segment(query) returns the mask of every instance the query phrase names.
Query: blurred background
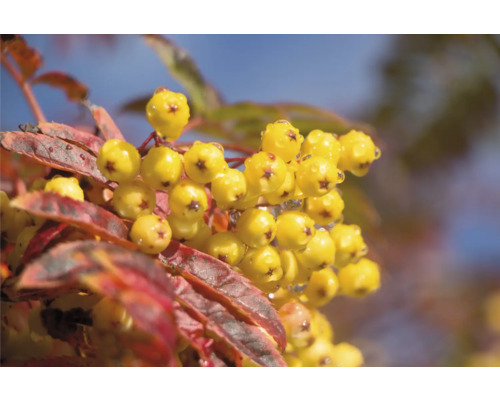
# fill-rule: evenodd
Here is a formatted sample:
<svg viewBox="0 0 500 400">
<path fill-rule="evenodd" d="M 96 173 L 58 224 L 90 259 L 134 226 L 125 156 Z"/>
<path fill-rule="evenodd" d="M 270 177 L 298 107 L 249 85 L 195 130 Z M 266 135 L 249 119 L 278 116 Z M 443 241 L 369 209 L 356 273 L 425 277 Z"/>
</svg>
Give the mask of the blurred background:
<svg viewBox="0 0 500 400">
<path fill-rule="evenodd" d="M 165 37 L 178 47 L 170 69 L 181 81 L 186 68 L 203 83 L 202 100 L 191 98 L 200 114 L 205 112 L 225 129 L 202 123 L 189 135 L 192 139 L 214 134 L 222 142 L 230 139 L 254 144 L 264 126 L 285 114 L 305 133 L 315 127 L 341 134 L 354 127 L 370 132 L 383 154 L 363 179 L 349 175 L 341 187 L 346 202 L 345 221 L 361 225 L 371 252 L 367 255 L 382 266 L 382 287 L 377 293 L 361 300 L 337 298 L 324 308 L 335 328 L 336 342 L 348 341 L 362 348 L 368 366 L 437 366 L 500 365 L 500 36 L 292 35 L 172 35 Z M 28 44 L 39 49 L 45 59 L 44 70 L 62 70 L 88 86 L 90 101 L 106 108 L 130 142 L 139 145 L 151 131 L 142 111 L 144 101 L 159 85 L 186 92 L 141 36 L 26 35 Z M 43 85 L 33 89 L 48 120 L 79 126 L 92 126 L 91 116 L 84 107 L 67 101 L 63 93 Z M 1 72 L 0 130 L 17 130 L 20 123 L 33 122 L 33 117 L 19 89 L 3 68 Z M 206 104 L 226 104 L 226 114 L 203 109 Z"/>
</svg>

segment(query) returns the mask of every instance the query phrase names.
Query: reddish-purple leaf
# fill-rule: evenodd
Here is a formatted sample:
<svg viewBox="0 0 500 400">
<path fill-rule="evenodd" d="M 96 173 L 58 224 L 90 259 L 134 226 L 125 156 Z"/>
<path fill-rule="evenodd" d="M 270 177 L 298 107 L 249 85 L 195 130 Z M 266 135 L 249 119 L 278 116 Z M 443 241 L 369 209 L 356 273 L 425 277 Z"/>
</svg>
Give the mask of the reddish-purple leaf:
<svg viewBox="0 0 500 400">
<path fill-rule="evenodd" d="M 52 192 L 35 191 L 19 196 L 12 201 L 12 206 L 29 212 L 34 215 L 68 224 L 76 225 L 83 230 L 92 234 L 100 236 L 101 238 L 131 249 L 138 249 L 137 245 L 127 239 L 128 235 L 128 228 L 121 219 L 112 213 L 99 206 L 87 201 L 80 201 Z"/>
<path fill-rule="evenodd" d="M 169 246 L 158 258 L 174 272 L 181 275 L 206 296 L 217 300 L 230 309 L 234 309 L 240 313 L 244 319 L 265 329 L 274 339 L 283 350 L 286 345 L 286 334 L 277 312 L 261 291 L 253 286 L 249 280 L 233 270 L 225 263 L 204 253 L 183 245 L 173 240 Z"/>
<path fill-rule="evenodd" d="M 41 254 L 50 244 L 54 240 L 61 237 L 63 232 L 68 226 L 67 224 L 57 223 L 51 221 L 47 221 L 38 231 L 35 235 L 31 240 L 23 255 L 22 263 L 25 264 Z"/>
<path fill-rule="evenodd" d="M 62 89 L 65 92 L 68 99 L 74 101 L 79 101 L 83 100 L 87 97 L 88 93 L 87 87 L 77 80 L 63 72 L 55 71 L 50 71 L 36 77 L 32 82 L 33 84 L 42 83 Z"/>
<path fill-rule="evenodd" d="M 85 358 L 73 356 L 61 356 L 59 357 L 54 357 L 39 359 L 33 359 L 21 361 L 9 361 L 6 363 L 2 363 L 2 366 L 9 367 L 99 367 L 103 365 L 100 360 L 93 358 Z"/>
<path fill-rule="evenodd" d="M 92 154 L 77 146 L 73 146 L 64 140 L 54 137 L 26 132 L 13 131 L 11 132 L 0 132 L 0 143 L 1 147 L 7 150 L 22 154 L 50 167 L 84 175 L 91 177 L 101 183 L 105 184 L 109 181 L 101 174 L 96 165 L 96 157 Z"/>
<path fill-rule="evenodd" d="M 220 338 L 227 341 L 228 345 L 244 357 L 247 357 L 260 366 L 268 366 L 272 367 L 287 366 L 280 353 L 275 347 L 272 341 L 257 327 L 238 319 L 232 314 L 219 302 L 207 299 L 193 289 L 193 288 L 182 276 L 172 276 L 172 280 L 174 284 L 176 299 L 190 314 L 200 321 L 205 324 L 207 330 L 212 332 Z"/>
<path fill-rule="evenodd" d="M 21 70 L 24 78 L 27 79 L 31 77 L 42 64 L 42 58 L 40 54 L 36 49 L 29 47 L 25 40 L 21 36 L 17 36 L 11 40 L 6 41 L 2 41 L 2 50 L 6 47 Z"/>
<path fill-rule="evenodd" d="M 123 135 L 111 117 L 106 110 L 102 107 L 87 103 L 87 106 L 91 112 L 95 122 L 97 126 L 106 140 L 117 139 L 125 141 L 125 139 Z"/>
<path fill-rule="evenodd" d="M 91 133 L 79 130 L 67 125 L 51 122 L 39 122 L 38 127 L 43 134 L 56 137 L 90 150 L 97 156 L 99 150 L 104 143 L 103 139 Z"/>
</svg>

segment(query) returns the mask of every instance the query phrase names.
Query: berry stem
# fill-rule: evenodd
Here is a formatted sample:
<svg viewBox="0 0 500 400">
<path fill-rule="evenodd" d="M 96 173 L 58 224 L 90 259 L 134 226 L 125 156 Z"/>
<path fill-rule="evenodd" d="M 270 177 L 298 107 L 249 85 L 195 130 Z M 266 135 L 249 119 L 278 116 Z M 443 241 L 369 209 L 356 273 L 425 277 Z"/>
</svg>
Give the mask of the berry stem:
<svg viewBox="0 0 500 400">
<path fill-rule="evenodd" d="M 142 155 L 150 141 L 157 136 L 156 132 L 154 130 L 146 139 L 137 149 L 141 155 Z"/>
<path fill-rule="evenodd" d="M 46 122 L 46 119 L 42 110 L 39 104 L 32 91 L 30 83 L 25 80 L 21 74 L 5 57 L 1 57 L 1 63 L 7 70 L 11 75 L 21 89 L 27 101 L 29 106 L 35 117 L 38 122 Z"/>
</svg>

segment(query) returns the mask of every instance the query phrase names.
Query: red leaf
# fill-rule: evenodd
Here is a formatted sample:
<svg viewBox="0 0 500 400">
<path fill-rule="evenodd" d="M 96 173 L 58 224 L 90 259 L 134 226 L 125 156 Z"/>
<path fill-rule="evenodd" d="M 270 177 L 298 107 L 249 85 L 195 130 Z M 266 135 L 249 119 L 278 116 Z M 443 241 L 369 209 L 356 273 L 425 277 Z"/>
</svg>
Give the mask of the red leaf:
<svg viewBox="0 0 500 400">
<path fill-rule="evenodd" d="M 0 144 L 4 149 L 25 155 L 37 161 L 42 164 L 47 165 L 53 168 L 64 170 L 92 177 L 97 181 L 104 184 L 109 181 L 101 174 L 96 165 L 96 157 L 88 152 L 77 146 L 72 146 L 65 141 L 58 138 L 43 135 L 17 131 L 11 132 L 0 132 Z"/>
<path fill-rule="evenodd" d="M 88 102 L 87 106 L 91 112 L 97 126 L 106 140 L 114 139 L 118 139 L 124 141 L 126 140 L 123 135 L 113 120 L 108 113 L 103 107 L 97 106 Z"/>
<path fill-rule="evenodd" d="M 89 233 L 100 236 L 101 238 L 131 249 L 138 249 L 137 245 L 127 240 L 128 234 L 128 228 L 120 218 L 101 207 L 90 202 L 84 201 L 80 201 L 51 192 L 36 191 L 38 192 L 31 192 L 16 198 L 11 202 L 12 206 L 29 212 L 34 215 L 74 225 Z"/>
<path fill-rule="evenodd" d="M 20 68 L 23 76 L 26 79 L 30 78 L 42 64 L 42 58 L 40 54 L 36 49 L 29 47 L 25 40 L 21 36 L 17 36 L 13 39 L 8 41 L 2 42 L 2 49 L 6 47 L 13 58 Z"/>
<path fill-rule="evenodd" d="M 96 156 L 100 148 L 105 142 L 99 137 L 87 132 L 79 130 L 67 125 L 51 122 L 52 123 L 44 122 L 40 122 L 38 125 L 39 130 L 44 134 L 56 137 L 81 146 L 85 149 L 90 149 Z"/>
<path fill-rule="evenodd" d="M 280 353 L 274 346 L 273 342 L 257 327 L 237 319 L 219 302 L 210 300 L 197 293 L 189 283 L 182 276 L 172 276 L 172 280 L 174 284 L 176 298 L 189 313 L 206 325 L 206 329 L 212 332 L 220 338 L 226 340 L 231 347 L 241 355 L 249 358 L 260 366 L 287 366 Z"/>
<path fill-rule="evenodd" d="M 21 361 L 9 361 L 6 363 L 2 363 L 2 366 L 9 367 L 98 367 L 102 366 L 102 362 L 94 358 L 84 358 L 73 356 L 62 356 L 58 357 L 55 357 L 39 359 L 33 359 Z"/>
<path fill-rule="evenodd" d="M 249 280 L 233 270 L 225 263 L 204 253 L 183 245 L 173 240 L 170 245 L 159 257 L 174 273 L 182 275 L 186 279 L 206 296 L 215 299 L 223 304 L 229 309 L 233 309 L 240 313 L 246 320 L 263 328 L 270 334 L 283 350 L 286 345 L 286 334 L 277 312 L 261 291 L 253 286 Z"/>
<path fill-rule="evenodd" d="M 68 226 L 67 224 L 56 224 L 53 222 L 49 221 L 44 224 L 32 239 L 29 244 L 25 251 L 22 261 L 23 265 L 27 263 L 42 253 L 49 244 L 56 238 L 60 238 L 62 233 Z"/>
<path fill-rule="evenodd" d="M 77 101 L 81 101 L 85 99 L 88 95 L 88 91 L 87 87 L 77 80 L 63 72 L 54 71 L 50 71 L 36 77 L 32 82 L 33 84 L 42 83 L 59 88 L 65 91 L 67 96 L 69 100 Z"/>
</svg>

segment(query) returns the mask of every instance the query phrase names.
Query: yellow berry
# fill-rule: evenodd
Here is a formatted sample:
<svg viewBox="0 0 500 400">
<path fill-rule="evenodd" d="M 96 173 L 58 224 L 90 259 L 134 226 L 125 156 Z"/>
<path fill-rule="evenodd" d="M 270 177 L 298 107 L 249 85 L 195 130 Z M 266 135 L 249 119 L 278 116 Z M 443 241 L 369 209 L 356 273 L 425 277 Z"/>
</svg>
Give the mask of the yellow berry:
<svg viewBox="0 0 500 400">
<path fill-rule="evenodd" d="M 270 152 L 259 152 L 248 158 L 245 162 L 245 169 L 243 172 L 247 180 L 247 184 L 255 189 L 258 193 L 263 194 L 271 193 L 279 188 L 285 180 L 287 169 L 285 162 L 279 157 Z"/>
<path fill-rule="evenodd" d="M 79 184 L 77 179 L 73 177 L 66 178 L 64 177 L 55 177 L 47 182 L 44 190 L 47 192 L 55 192 L 63 196 L 69 197 L 75 200 L 82 201 L 84 200 L 84 193 Z"/>
<path fill-rule="evenodd" d="M 220 232 L 210 237 L 206 246 L 206 253 L 230 265 L 237 265 L 242 259 L 245 253 L 246 248 L 243 242 L 239 240 L 236 234 L 232 232 Z"/>
<path fill-rule="evenodd" d="M 224 158 L 224 154 L 219 145 L 212 143 L 195 142 L 193 146 L 184 154 L 184 165 L 186 173 L 190 179 L 198 183 L 205 184 L 210 182 L 215 179 L 216 176 L 221 173 L 227 168 L 227 164 Z"/>
<path fill-rule="evenodd" d="M 288 250 L 281 250 L 279 251 L 283 273 L 280 283 L 285 286 L 291 284 L 295 282 L 297 278 L 299 269 L 297 260 L 293 252 Z"/>
<path fill-rule="evenodd" d="M 153 96 L 149 101 L 146 107 L 146 117 L 148 121 L 159 135 L 164 139 L 172 141 L 177 139 L 181 135 L 184 128 L 187 124 L 190 116 L 190 112 L 186 97 L 180 93 L 176 93 L 164 88 L 158 88 Z"/>
<path fill-rule="evenodd" d="M 336 252 L 334 265 L 338 268 L 341 268 L 349 264 L 357 261 L 361 257 L 367 254 L 368 250 L 361 234 L 361 229 L 356 225 L 337 224 L 333 228 L 330 234 L 335 244 Z"/>
<path fill-rule="evenodd" d="M 325 268 L 333 264 L 335 257 L 335 245 L 328 232 L 323 230 L 316 230 L 316 233 L 303 250 L 295 251 L 295 254 L 300 265 L 304 268 L 315 271 Z"/>
<path fill-rule="evenodd" d="M 342 294 L 352 297 L 362 297 L 376 290 L 380 287 L 380 273 L 378 264 L 366 258 L 362 258 L 355 264 L 350 264 L 341 269 L 338 274 L 339 281 Z"/>
<path fill-rule="evenodd" d="M 375 146 L 371 138 L 363 132 L 352 130 L 339 138 L 341 150 L 338 166 L 341 170 L 348 170 L 354 175 L 360 177 L 366 175 L 372 162 L 380 157 L 381 153 L 379 149 Z"/>
<path fill-rule="evenodd" d="M 206 246 L 208 241 L 212 235 L 212 231 L 210 227 L 201 219 L 201 226 L 199 226 L 198 231 L 195 236 L 191 239 L 185 241 L 183 245 L 205 252 Z"/>
<path fill-rule="evenodd" d="M 293 300 L 283 305 L 279 310 L 280 319 L 285 329 L 287 336 L 287 342 L 291 344 L 295 348 L 300 348 L 308 346 L 314 338 L 311 335 L 311 313 L 309 309 L 297 301 Z"/>
<path fill-rule="evenodd" d="M 275 205 L 280 204 L 292 198 L 296 198 L 296 186 L 295 173 L 291 167 L 287 163 L 287 169 L 284 181 L 280 187 L 274 191 L 270 193 L 268 193 L 264 196 L 268 203 Z"/>
<path fill-rule="evenodd" d="M 172 232 L 168 222 L 163 218 L 156 215 L 141 215 L 134 223 L 130 231 L 130 237 L 134 243 L 140 246 L 141 251 L 148 254 L 156 254 L 161 252 L 167 248 L 170 242 L 172 236 Z"/>
<path fill-rule="evenodd" d="M 124 182 L 133 180 L 138 175 L 140 167 L 141 159 L 138 151 L 131 143 L 116 139 L 112 139 L 105 142 L 99 150 L 96 162 L 98 168 L 107 179 L 119 182 Z"/>
<path fill-rule="evenodd" d="M 343 174 L 338 170 L 332 161 L 320 156 L 305 156 L 300 163 L 296 175 L 296 183 L 305 195 L 309 197 L 315 197 L 322 196 L 333 190 L 337 183 L 342 182 L 344 178 Z"/>
<path fill-rule="evenodd" d="M 314 235 L 316 231 L 314 227 L 314 222 L 307 214 L 296 211 L 286 211 L 279 215 L 276 222 L 277 227 L 276 234 L 277 243 L 281 248 L 289 250 L 299 250 L 305 248 Z"/>
<path fill-rule="evenodd" d="M 198 219 L 187 219 L 181 216 L 180 217 L 172 213 L 166 218 L 172 231 L 172 236 L 175 240 L 184 241 L 192 239 L 197 235 L 204 222 L 202 218 Z"/>
<path fill-rule="evenodd" d="M 341 219 L 344 208 L 344 202 L 337 190 L 333 190 L 328 193 L 319 197 L 309 197 L 305 200 L 304 211 L 318 224 L 323 225 L 327 225 L 340 219 Z"/>
<path fill-rule="evenodd" d="M 208 206 L 208 201 L 204 186 L 201 185 L 189 179 L 183 179 L 176 185 L 171 190 L 169 194 L 169 205 L 171 210 L 176 216 L 185 218 L 186 219 L 201 219 Z"/>
<path fill-rule="evenodd" d="M 213 197 L 217 203 L 218 207 L 222 209 L 226 209 L 235 204 L 239 200 L 243 200 L 247 192 L 247 182 L 243 173 L 236 169 L 229 169 L 217 176 L 211 183 L 211 192 Z"/>
<path fill-rule="evenodd" d="M 267 245 L 274 239 L 276 232 L 276 223 L 273 216 L 268 211 L 252 208 L 244 211 L 239 218 L 236 224 L 238 238 L 250 247 L 259 247 Z"/>
<path fill-rule="evenodd" d="M 152 147 L 142 161 L 141 168 L 141 175 L 145 183 L 155 190 L 167 190 L 174 186 L 181 179 L 183 164 L 181 156 L 176 152 L 167 147 Z"/>
<path fill-rule="evenodd" d="M 137 180 L 134 181 L 121 183 L 115 190 L 112 202 L 115 210 L 122 218 L 135 219 L 140 216 L 143 215 L 151 214 L 155 208 L 156 204 L 156 195 L 154 190 L 141 181 Z"/>
<path fill-rule="evenodd" d="M 298 355 L 302 362 L 304 367 L 334 367 L 333 363 L 334 345 L 328 340 L 318 336 L 310 346 L 304 348 L 298 349 Z"/>
<path fill-rule="evenodd" d="M 93 308 L 91 313 L 93 320 L 93 328 L 104 331 L 111 331 L 115 330 L 126 331 L 131 329 L 133 324 L 133 319 L 123 306 L 122 307 L 119 303 L 108 298 L 102 298 Z"/>
<path fill-rule="evenodd" d="M 314 337 L 322 337 L 330 341 L 333 341 L 333 335 L 334 337 L 333 329 L 331 325 L 326 316 L 316 309 L 311 309 L 311 332 Z"/>
<path fill-rule="evenodd" d="M 305 139 L 301 149 L 301 156 L 311 155 L 320 156 L 330 160 L 336 165 L 337 165 L 340 155 L 341 146 L 335 135 L 317 129 L 310 132 Z"/>
<path fill-rule="evenodd" d="M 320 307 L 328 303 L 337 293 L 339 286 L 339 281 L 334 271 L 328 267 L 321 270 L 313 272 L 304 292 L 304 293 L 307 298 L 309 307 Z"/>
<path fill-rule="evenodd" d="M 293 127 L 288 121 L 282 120 L 267 125 L 265 130 L 262 135 L 262 150 L 274 154 L 282 159 L 286 162 L 293 160 L 300 152 L 301 145 L 304 139 L 300 134 L 298 129 Z"/>
<path fill-rule="evenodd" d="M 280 257 L 278 252 L 273 246 L 264 246 L 257 248 L 252 248 L 248 250 L 239 266 L 243 273 L 250 279 L 256 282 L 263 283 L 274 281 L 278 281 L 282 277 L 283 273 Z"/>
<path fill-rule="evenodd" d="M 331 356 L 332 360 L 333 367 L 360 367 L 364 363 L 363 356 L 360 350 L 356 347 L 347 343 L 343 342 L 334 346 Z"/>
</svg>

